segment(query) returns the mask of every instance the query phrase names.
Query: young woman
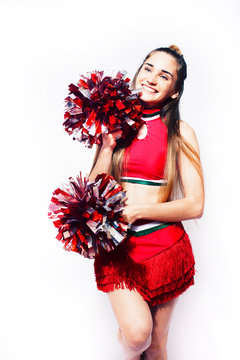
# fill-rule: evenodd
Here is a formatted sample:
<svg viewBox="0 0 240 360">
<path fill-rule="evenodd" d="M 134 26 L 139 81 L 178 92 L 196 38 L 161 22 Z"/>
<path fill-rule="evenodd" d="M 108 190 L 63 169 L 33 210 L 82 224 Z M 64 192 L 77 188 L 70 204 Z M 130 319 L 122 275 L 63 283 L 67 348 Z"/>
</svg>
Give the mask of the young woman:
<svg viewBox="0 0 240 360">
<path fill-rule="evenodd" d="M 145 122 L 139 131 L 136 138 L 123 142 L 117 140 L 122 135 L 120 130 L 107 134 L 103 134 L 103 144 L 97 150 L 90 176 L 92 182 L 99 173 L 111 173 L 123 187 L 127 194 L 127 201 L 123 213 L 124 218 L 131 224 L 128 235 L 116 249 L 108 253 L 103 250 L 96 256 L 94 264 L 97 287 L 108 294 L 113 311 L 119 324 L 118 338 L 123 347 L 126 360 L 152 359 L 167 360 L 167 338 L 174 307 L 179 295 L 194 283 L 195 263 L 190 241 L 181 223 L 182 220 L 198 218 L 202 216 L 204 204 L 204 189 L 198 143 L 193 129 L 185 122 L 179 119 L 179 102 L 183 91 L 186 74 L 186 63 L 178 47 L 172 46 L 155 49 L 148 54 L 134 76 L 132 88 L 141 89 L 140 98 L 144 106 L 142 118 Z"/>
</svg>

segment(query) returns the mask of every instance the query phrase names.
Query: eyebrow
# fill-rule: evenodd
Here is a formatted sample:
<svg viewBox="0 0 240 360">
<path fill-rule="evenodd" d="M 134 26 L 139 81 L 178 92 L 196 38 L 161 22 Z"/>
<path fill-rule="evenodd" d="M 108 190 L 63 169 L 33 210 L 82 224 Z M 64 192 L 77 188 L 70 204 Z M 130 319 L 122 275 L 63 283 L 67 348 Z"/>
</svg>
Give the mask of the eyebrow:
<svg viewBox="0 0 240 360">
<path fill-rule="evenodd" d="M 172 76 L 173 79 L 173 75 L 169 72 L 165 70 L 161 69 L 162 72 L 165 73 L 166 73 Z M 149 67 L 154 67 L 154 65 L 149 63 L 145 63 L 145 64 L 151 66 Z"/>
</svg>

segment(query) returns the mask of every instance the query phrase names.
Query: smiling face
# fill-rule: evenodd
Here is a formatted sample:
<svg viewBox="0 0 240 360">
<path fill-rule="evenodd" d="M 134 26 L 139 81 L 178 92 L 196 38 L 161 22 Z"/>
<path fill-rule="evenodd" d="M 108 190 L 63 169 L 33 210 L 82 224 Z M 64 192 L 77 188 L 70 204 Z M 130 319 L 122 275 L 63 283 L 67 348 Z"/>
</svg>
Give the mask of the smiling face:
<svg viewBox="0 0 240 360">
<path fill-rule="evenodd" d="M 178 91 L 175 91 L 175 86 L 177 79 L 177 73 L 178 65 L 174 57 L 167 53 L 161 51 L 156 51 L 145 61 L 140 71 L 137 76 L 136 81 L 136 89 L 141 88 L 140 99 L 145 103 L 144 105 L 149 108 L 161 105 L 166 99 L 170 98 L 175 99 L 178 95 Z"/>
</svg>

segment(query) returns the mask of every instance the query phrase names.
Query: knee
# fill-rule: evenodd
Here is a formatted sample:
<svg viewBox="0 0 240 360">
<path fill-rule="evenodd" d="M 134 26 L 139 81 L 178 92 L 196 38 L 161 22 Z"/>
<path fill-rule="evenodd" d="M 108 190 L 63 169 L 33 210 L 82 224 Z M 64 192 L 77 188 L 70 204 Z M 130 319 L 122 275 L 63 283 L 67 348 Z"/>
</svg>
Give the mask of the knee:
<svg viewBox="0 0 240 360">
<path fill-rule="evenodd" d="M 166 349 L 167 345 L 168 337 L 168 333 L 166 333 L 162 335 L 159 340 L 159 345 L 160 349 Z"/>
<path fill-rule="evenodd" d="M 145 353 L 145 358 L 146 360 L 150 359 L 154 359 L 160 357 L 166 356 L 167 352 L 167 342 L 168 338 L 167 334 L 163 334 L 163 335 L 157 337 L 153 335 L 151 343 Z"/>
<path fill-rule="evenodd" d="M 137 349 L 143 350 L 147 348 L 150 345 L 151 341 L 152 326 L 151 323 L 143 323 L 139 323 L 131 324 L 128 329 L 127 333 L 125 335 L 125 339 L 128 346 L 130 348 L 134 350 Z"/>
</svg>

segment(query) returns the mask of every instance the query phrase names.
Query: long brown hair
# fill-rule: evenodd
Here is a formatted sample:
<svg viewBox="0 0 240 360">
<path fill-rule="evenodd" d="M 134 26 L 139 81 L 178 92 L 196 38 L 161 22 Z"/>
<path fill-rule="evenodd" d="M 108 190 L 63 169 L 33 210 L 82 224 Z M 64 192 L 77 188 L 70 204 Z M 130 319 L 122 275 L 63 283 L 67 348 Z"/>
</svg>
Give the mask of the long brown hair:
<svg viewBox="0 0 240 360">
<path fill-rule="evenodd" d="M 131 85 L 132 89 L 135 89 L 137 77 L 145 62 L 153 53 L 158 51 L 167 53 L 174 57 L 178 65 L 177 73 L 178 75 L 175 87 L 175 91 L 178 91 L 178 96 L 173 99 L 168 97 L 161 110 L 160 115 L 167 126 L 168 130 L 168 146 L 167 159 L 165 169 L 165 177 L 168 182 L 167 186 L 164 186 L 164 201 L 174 198 L 179 196 L 179 189 L 182 194 L 182 186 L 179 174 L 178 163 L 178 157 L 181 150 L 183 152 L 195 167 L 203 183 L 203 177 L 200 157 L 193 147 L 181 136 L 179 126 L 180 119 L 179 102 L 183 92 L 184 86 L 184 81 L 187 76 L 187 66 L 179 48 L 175 45 L 171 45 L 170 47 L 162 47 L 152 50 L 145 58 L 135 74 Z M 121 182 L 121 174 L 123 170 L 123 157 L 126 149 L 129 144 L 125 142 L 117 145 L 114 149 L 111 166 L 109 172 L 120 184 Z M 99 148 L 94 160 L 93 168 L 96 162 L 100 148 Z"/>
</svg>

